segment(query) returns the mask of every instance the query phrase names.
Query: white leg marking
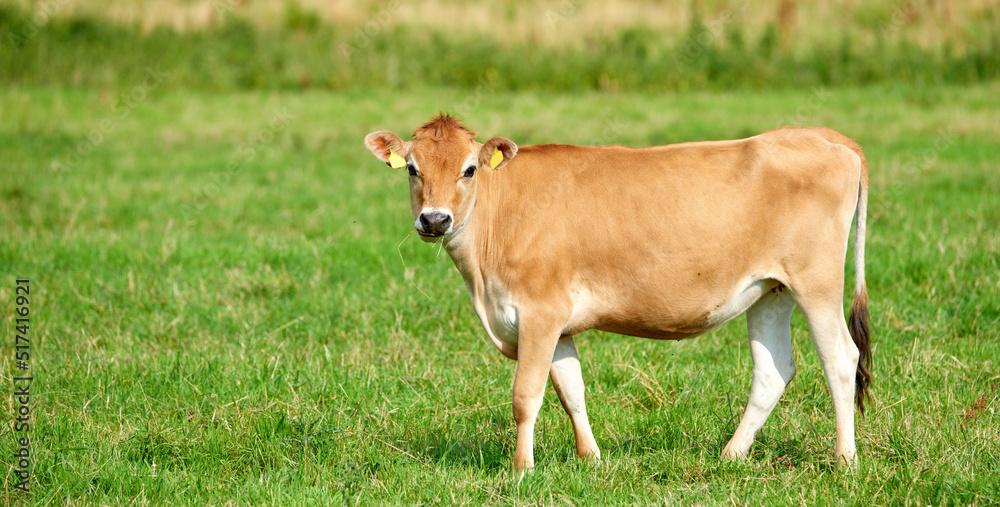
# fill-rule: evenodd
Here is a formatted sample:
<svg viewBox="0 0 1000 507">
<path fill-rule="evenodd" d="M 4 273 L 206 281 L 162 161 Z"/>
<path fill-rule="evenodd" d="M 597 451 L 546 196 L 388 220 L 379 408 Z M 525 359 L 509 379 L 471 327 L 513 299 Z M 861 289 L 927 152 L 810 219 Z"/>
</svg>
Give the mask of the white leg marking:
<svg viewBox="0 0 1000 507">
<path fill-rule="evenodd" d="M 789 292 L 766 293 L 747 311 L 748 333 L 753 364 L 753 376 L 748 404 L 735 433 L 722 451 L 723 458 L 745 459 L 755 438 L 779 400 L 786 386 L 794 377 L 795 369 L 790 340 L 790 319 L 795 302 Z"/>
<path fill-rule="evenodd" d="M 600 460 L 600 451 L 594 438 L 586 411 L 585 400 L 585 390 L 579 358 L 572 338 L 565 338 L 557 344 L 550 369 L 550 376 L 563 407 L 569 416 L 574 429 L 577 453 L 580 457 L 596 461 Z"/>
<path fill-rule="evenodd" d="M 855 443 L 854 418 L 855 377 L 859 354 L 849 332 L 839 303 L 828 308 L 814 308 L 801 305 L 808 323 L 814 346 L 821 361 L 833 402 L 836 422 L 836 438 L 835 455 L 839 465 L 855 463 L 856 450 Z"/>
<path fill-rule="evenodd" d="M 833 410 L 837 425 L 837 442 L 834 451 L 838 466 L 846 464 L 851 465 L 855 464 L 854 421 L 854 379 L 858 365 L 858 347 L 853 343 L 839 300 L 834 304 L 806 301 L 798 301 L 809 327 L 809 332 L 823 369 L 833 402 Z"/>
</svg>

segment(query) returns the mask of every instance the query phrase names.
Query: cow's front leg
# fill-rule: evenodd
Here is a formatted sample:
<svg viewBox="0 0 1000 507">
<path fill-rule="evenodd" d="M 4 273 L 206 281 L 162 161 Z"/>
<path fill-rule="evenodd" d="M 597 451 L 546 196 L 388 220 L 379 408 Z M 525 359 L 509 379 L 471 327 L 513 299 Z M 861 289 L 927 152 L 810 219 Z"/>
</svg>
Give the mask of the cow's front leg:
<svg viewBox="0 0 1000 507">
<path fill-rule="evenodd" d="M 558 342 L 552 360 L 550 374 L 551 379 L 563 407 L 571 419 L 574 430 L 577 453 L 582 458 L 599 462 L 600 452 L 590 426 L 585 405 L 585 390 L 580 363 L 573 339 L 569 337 Z"/>
<path fill-rule="evenodd" d="M 514 469 L 523 477 L 523 472 L 533 466 L 533 432 L 539 409 L 542 404 L 546 382 L 561 329 L 557 319 L 545 318 L 538 315 L 524 315 L 519 311 L 518 359 L 513 388 L 513 413 L 516 425 L 517 436 L 513 462 Z"/>
</svg>

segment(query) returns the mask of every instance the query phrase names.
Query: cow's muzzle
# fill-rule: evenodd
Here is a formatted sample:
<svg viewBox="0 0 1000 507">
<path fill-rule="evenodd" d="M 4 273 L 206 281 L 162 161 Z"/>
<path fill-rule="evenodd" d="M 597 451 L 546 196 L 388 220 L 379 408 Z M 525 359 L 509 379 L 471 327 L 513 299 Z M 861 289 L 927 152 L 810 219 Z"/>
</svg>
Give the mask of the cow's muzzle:
<svg viewBox="0 0 1000 507">
<path fill-rule="evenodd" d="M 416 228 L 419 235 L 430 238 L 437 238 L 442 236 L 448 232 L 452 224 L 452 218 L 450 214 L 438 211 L 429 211 L 420 214 L 417 221 Z"/>
</svg>

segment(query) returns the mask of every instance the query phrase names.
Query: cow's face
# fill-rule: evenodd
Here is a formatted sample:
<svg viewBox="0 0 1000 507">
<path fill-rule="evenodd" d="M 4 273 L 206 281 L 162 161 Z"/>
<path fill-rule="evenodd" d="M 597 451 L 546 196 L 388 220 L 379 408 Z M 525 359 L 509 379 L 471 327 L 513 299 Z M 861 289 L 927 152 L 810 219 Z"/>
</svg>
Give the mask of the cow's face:
<svg viewBox="0 0 1000 507">
<path fill-rule="evenodd" d="M 474 140 L 475 133 L 463 128 L 452 116 L 438 116 L 414 132 L 414 139 L 405 143 L 395 134 L 389 131 L 374 132 L 366 137 L 365 143 L 375 156 L 392 167 L 407 171 L 409 175 L 411 206 L 417 232 L 424 241 L 433 242 L 449 238 L 461 230 L 470 216 L 476 200 L 477 176 L 478 172 L 499 169 L 516 154 L 517 146 L 506 138 L 494 137 L 482 145 Z"/>
</svg>

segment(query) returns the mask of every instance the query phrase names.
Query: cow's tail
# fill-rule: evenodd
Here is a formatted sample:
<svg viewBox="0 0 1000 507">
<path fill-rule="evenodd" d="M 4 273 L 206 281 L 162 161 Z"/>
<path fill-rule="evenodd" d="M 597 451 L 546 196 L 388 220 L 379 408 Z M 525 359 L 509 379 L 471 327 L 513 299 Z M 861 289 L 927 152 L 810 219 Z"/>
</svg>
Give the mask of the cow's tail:
<svg viewBox="0 0 1000 507">
<path fill-rule="evenodd" d="M 865 279 L 865 249 L 868 191 L 868 173 L 866 160 L 860 147 L 852 140 L 847 145 L 860 157 L 861 169 L 855 220 L 854 242 L 855 286 L 854 297 L 848 322 L 849 331 L 853 340 L 859 351 L 859 358 L 856 371 L 856 388 L 855 399 L 858 410 L 862 415 L 865 409 L 864 404 L 865 400 L 872 401 L 869 390 L 872 380 L 871 368 L 872 364 L 872 357 L 869 328 L 868 298 Z"/>
</svg>

